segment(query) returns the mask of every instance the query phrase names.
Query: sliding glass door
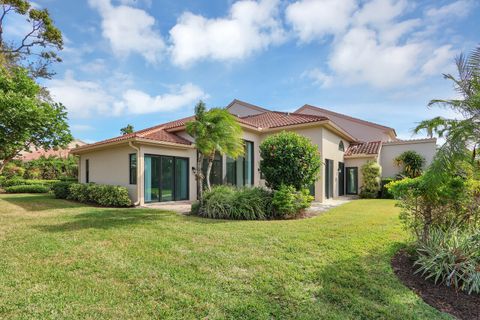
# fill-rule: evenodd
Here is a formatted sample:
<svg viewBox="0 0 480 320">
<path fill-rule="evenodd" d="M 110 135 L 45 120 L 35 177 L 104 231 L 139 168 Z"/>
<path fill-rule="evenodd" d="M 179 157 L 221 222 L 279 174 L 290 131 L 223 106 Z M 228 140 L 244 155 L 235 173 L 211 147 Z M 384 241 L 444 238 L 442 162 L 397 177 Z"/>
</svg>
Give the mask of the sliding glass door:
<svg viewBox="0 0 480 320">
<path fill-rule="evenodd" d="M 150 202 L 182 200 L 188 200 L 188 159 L 169 156 L 164 156 L 146 155 L 144 160 L 145 168 L 145 182 L 144 184 L 145 202 Z"/>
<path fill-rule="evenodd" d="M 334 177 L 333 176 L 334 164 L 333 160 L 327 159 L 325 159 L 325 198 L 330 199 L 328 198 L 333 198 L 333 181 Z"/>
</svg>

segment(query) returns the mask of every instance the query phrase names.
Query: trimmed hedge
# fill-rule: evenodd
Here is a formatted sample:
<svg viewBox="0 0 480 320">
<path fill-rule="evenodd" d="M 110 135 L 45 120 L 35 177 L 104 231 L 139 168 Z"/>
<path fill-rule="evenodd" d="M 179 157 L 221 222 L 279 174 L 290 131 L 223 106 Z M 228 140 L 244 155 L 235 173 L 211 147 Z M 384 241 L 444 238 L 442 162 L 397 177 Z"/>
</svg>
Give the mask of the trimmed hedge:
<svg viewBox="0 0 480 320">
<path fill-rule="evenodd" d="M 70 193 L 69 189 L 73 182 L 65 181 L 59 181 L 52 186 L 52 190 L 55 197 L 55 198 L 62 199 L 67 199 Z"/>
<path fill-rule="evenodd" d="M 48 193 L 50 190 L 50 188 L 46 186 L 37 184 L 35 185 L 16 185 L 5 188 L 6 193 Z"/>
<path fill-rule="evenodd" d="M 133 205 L 128 195 L 128 191 L 125 187 L 110 185 L 106 185 L 90 183 L 89 184 L 71 183 L 68 189 L 67 199 L 74 200 L 85 203 L 94 203 L 101 206 L 112 207 L 127 207 Z"/>
<path fill-rule="evenodd" d="M 15 178 L 11 179 L 6 179 L 0 182 L 2 187 L 7 187 L 23 185 L 42 185 L 46 186 L 50 188 L 56 183 L 60 181 L 61 180 L 48 180 L 34 179 L 30 179 Z"/>
</svg>

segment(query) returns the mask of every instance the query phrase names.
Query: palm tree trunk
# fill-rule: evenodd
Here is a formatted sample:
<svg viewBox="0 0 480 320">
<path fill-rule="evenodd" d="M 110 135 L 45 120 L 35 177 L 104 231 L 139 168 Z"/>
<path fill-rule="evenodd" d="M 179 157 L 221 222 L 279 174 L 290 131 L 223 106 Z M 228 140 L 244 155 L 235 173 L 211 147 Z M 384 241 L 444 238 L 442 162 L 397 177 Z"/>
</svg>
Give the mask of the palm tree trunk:
<svg viewBox="0 0 480 320">
<path fill-rule="evenodd" d="M 211 184 L 210 180 L 212 165 L 213 167 L 213 162 L 215 157 L 215 153 L 213 153 L 213 154 L 209 156 L 208 161 L 208 165 L 206 175 L 207 188 L 210 192 L 211 188 Z"/>
<path fill-rule="evenodd" d="M 197 159 L 197 167 L 195 171 L 195 175 L 197 183 L 197 187 L 199 200 L 201 203 L 203 200 L 203 179 L 204 177 L 202 172 L 202 168 L 204 156 L 202 153 L 199 153 Z"/>
</svg>

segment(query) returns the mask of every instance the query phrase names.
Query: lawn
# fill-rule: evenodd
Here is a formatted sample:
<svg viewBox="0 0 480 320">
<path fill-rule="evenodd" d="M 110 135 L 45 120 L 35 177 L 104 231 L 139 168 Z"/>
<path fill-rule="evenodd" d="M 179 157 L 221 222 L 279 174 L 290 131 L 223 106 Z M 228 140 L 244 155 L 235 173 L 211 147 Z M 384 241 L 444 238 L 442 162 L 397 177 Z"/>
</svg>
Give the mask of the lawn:
<svg viewBox="0 0 480 320">
<path fill-rule="evenodd" d="M 390 266 L 390 258 L 407 239 L 398 219 L 398 211 L 392 200 L 358 200 L 336 208 L 314 218 L 285 221 L 221 221 L 182 216 L 173 213 L 147 209 L 102 209 L 55 199 L 45 195 L 5 195 L 0 195 L 0 318 L 160 318 L 189 319 L 197 318 L 280 319 L 284 318 L 311 319 L 444 319 L 449 317 L 434 310 L 398 281 Z"/>
</svg>

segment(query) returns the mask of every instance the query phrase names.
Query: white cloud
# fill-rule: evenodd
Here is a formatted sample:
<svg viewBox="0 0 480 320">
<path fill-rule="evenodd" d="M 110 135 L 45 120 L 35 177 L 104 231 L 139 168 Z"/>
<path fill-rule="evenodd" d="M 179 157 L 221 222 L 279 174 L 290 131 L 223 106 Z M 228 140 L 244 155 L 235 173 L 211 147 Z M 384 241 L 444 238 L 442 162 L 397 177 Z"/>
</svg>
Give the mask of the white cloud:
<svg viewBox="0 0 480 320">
<path fill-rule="evenodd" d="M 65 75 L 64 79 L 58 79 L 52 80 L 47 83 L 47 86 L 54 100 L 61 102 L 66 106 L 70 117 L 77 118 L 86 118 L 91 116 L 94 114 L 108 114 L 111 108 L 114 98 L 105 91 L 99 83 L 91 81 L 81 81 L 74 79 L 73 73 L 69 71 Z"/>
<path fill-rule="evenodd" d="M 94 116 L 119 116 L 125 114 L 142 114 L 173 111 L 185 107 L 191 107 L 200 99 L 209 97 L 202 89 L 195 85 L 190 83 L 182 85 L 175 85 L 171 87 L 169 92 L 155 96 L 151 96 L 144 91 L 128 88 L 131 84 L 128 76 L 121 74 L 114 74 L 111 79 L 108 79 L 102 82 L 76 80 L 72 72 L 68 71 L 65 75 L 64 79 L 51 80 L 47 82 L 47 87 L 55 101 L 59 101 L 65 105 L 68 111 L 70 118 L 88 118 Z M 114 79 L 128 79 L 124 82 L 119 82 Z M 122 84 L 120 89 L 118 83 Z"/>
<path fill-rule="evenodd" d="M 451 60 L 454 52 L 449 44 L 437 44 L 428 31 L 439 24 L 432 17 L 440 17 L 451 10 L 453 16 L 464 16 L 466 8 L 471 7 L 471 1 L 460 0 L 440 8 L 430 8 L 421 18 L 412 18 L 409 14 L 415 6 L 413 2 L 406 0 L 371 0 L 367 1 L 353 0 L 340 1 L 324 0 L 299 0 L 287 6 L 286 15 L 300 41 L 324 41 L 327 36 L 332 37 L 327 71 L 311 71 L 310 77 L 316 84 L 331 85 L 334 81 L 349 84 L 366 84 L 379 88 L 391 88 L 406 86 L 417 83 L 426 77 L 441 72 Z"/>
<path fill-rule="evenodd" d="M 293 27 L 294 31 L 302 41 L 306 42 L 316 38 L 321 38 L 326 35 L 335 34 L 342 32 L 348 27 L 350 21 L 351 15 L 357 6 L 355 0 L 346 0 L 342 1 L 334 0 L 301 0 L 289 5 L 286 10 L 286 19 Z"/>
<path fill-rule="evenodd" d="M 343 77 L 347 82 L 356 83 L 366 82 L 374 86 L 383 88 L 411 83 L 412 80 L 410 76 L 417 66 L 417 59 L 420 54 L 422 49 L 420 45 L 416 44 L 410 44 L 389 46 L 385 46 L 378 42 L 375 31 L 364 28 L 354 28 L 349 31 L 336 45 L 330 57 L 329 64 L 336 74 Z"/>
<path fill-rule="evenodd" d="M 225 18 L 211 19 L 188 12 L 183 13 L 179 18 L 176 25 L 170 31 L 172 60 L 174 64 L 184 67 L 203 59 L 226 60 L 245 58 L 254 52 L 267 48 L 269 45 L 281 42 L 284 38 L 284 32 L 278 14 L 278 0 L 262 0 L 258 2 L 249 0 L 235 2 L 230 9 L 229 15 Z"/>
<path fill-rule="evenodd" d="M 177 87 L 172 92 L 161 95 L 151 96 L 143 91 L 131 89 L 126 91 L 123 95 L 123 100 L 116 104 L 116 113 L 120 111 L 125 108 L 127 112 L 133 114 L 143 114 L 159 112 L 174 111 L 186 106 L 192 106 L 199 100 L 206 97 L 206 95 L 201 88 L 190 83 Z"/>
<path fill-rule="evenodd" d="M 468 0 L 458 0 L 443 6 L 439 7 L 435 7 L 428 9 L 425 16 L 436 19 L 444 19 L 454 17 L 462 17 L 466 16 L 475 5 L 474 1 Z"/>
<path fill-rule="evenodd" d="M 306 77 L 312 80 L 315 85 L 318 85 L 323 88 L 327 88 L 331 85 L 333 80 L 332 76 L 328 75 L 319 69 L 315 68 L 302 73 L 302 77 Z"/>
<path fill-rule="evenodd" d="M 102 34 L 104 38 L 108 40 L 114 54 L 121 57 L 125 57 L 132 53 L 139 54 L 143 56 L 148 62 L 154 64 L 159 62 L 165 49 L 165 44 L 160 34 L 154 29 L 155 19 L 145 11 L 140 9 L 124 5 L 116 6 L 112 5 L 110 0 L 89 0 L 90 6 L 98 11 L 102 18 Z"/>
<path fill-rule="evenodd" d="M 90 74 L 94 73 L 95 74 L 101 73 L 107 70 L 106 61 L 103 59 L 98 58 L 90 62 L 85 63 L 80 66 L 80 69 L 85 72 Z"/>
<path fill-rule="evenodd" d="M 439 75 L 442 73 L 448 72 L 449 67 L 452 67 L 454 63 L 453 60 L 458 51 L 453 50 L 451 45 L 444 45 L 434 50 L 433 53 L 432 58 L 423 65 L 421 70 L 424 75 Z"/>
</svg>

